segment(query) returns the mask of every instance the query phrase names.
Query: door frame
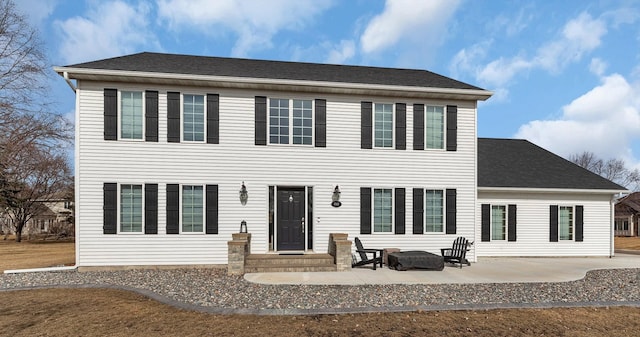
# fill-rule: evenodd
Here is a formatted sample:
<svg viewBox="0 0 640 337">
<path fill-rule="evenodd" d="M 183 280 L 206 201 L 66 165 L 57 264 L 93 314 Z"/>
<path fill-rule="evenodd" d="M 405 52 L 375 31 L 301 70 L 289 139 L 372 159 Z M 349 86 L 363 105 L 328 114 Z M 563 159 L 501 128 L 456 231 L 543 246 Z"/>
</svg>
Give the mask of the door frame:
<svg viewBox="0 0 640 337">
<path fill-rule="evenodd" d="M 308 219 L 310 198 L 309 200 L 309 187 L 313 186 L 301 185 L 268 185 L 274 187 L 273 192 L 274 192 L 273 229 L 273 252 L 306 252 L 309 246 L 309 236 L 308 238 L 309 223 L 310 219 Z M 304 228 L 303 243 L 304 243 L 302 251 L 294 250 L 278 250 L 278 206 L 277 208 L 278 200 L 278 193 L 280 189 L 290 189 L 292 188 L 299 189 L 303 189 L 305 198 L 303 214 L 305 219 Z M 269 213 L 269 210 L 266 211 Z"/>
</svg>

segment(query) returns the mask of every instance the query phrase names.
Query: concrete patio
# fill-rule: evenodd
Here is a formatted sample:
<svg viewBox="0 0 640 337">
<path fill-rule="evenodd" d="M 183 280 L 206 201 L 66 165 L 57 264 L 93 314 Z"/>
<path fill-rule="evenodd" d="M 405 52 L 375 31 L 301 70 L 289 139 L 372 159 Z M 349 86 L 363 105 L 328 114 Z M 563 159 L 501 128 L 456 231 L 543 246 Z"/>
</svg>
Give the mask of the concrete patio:
<svg viewBox="0 0 640 337">
<path fill-rule="evenodd" d="M 345 272 L 290 272 L 268 273 L 251 273 L 243 275 L 246 281 L 263 284 L 320 285 L 334 285 L 431 284 L 497 283 L 546 282 L 561 282 L 577 280 L 583 278 L 588 270 L 623 268 L 640 268 L 640 255 L 624 254 L 618 254 L 612 258 L 604 257 L 562 257 L 546 258 L 538 257 L 526 258 L 522 257 L 514 258 L 481 258 L 477 263 L 461 268 L 446 265 L 444 271 L 430 271 L 422 270 L 400 271 L 392 270 L 385 267 L 373 270 L 369 267 L 354 268 Z"/>
</svg>

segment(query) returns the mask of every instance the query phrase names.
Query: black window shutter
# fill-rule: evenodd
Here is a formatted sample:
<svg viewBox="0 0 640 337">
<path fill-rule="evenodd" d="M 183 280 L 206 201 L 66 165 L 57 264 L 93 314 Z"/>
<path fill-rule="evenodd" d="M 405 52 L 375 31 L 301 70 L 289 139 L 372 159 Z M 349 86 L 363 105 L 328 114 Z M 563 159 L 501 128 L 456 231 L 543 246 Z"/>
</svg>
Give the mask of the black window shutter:
<svg viewBox="0 0 640 337">
<path fill-rule="evenodd" d="M 180 142 L 180 129 L 180 92 L 168 92 L 167 95 L 167 142 L 178 143 Z"/>
<path fill-rule="evenodd" d="M 425 138 L 424 121 L 425 116 L 424 113 L 424 104 L 413 104 L 413 113 L 414 117 L 413 122 L 413 150 L 424 150 L 424 136 Z"/>
<path fill-rule="evenodd" d="M 558 206 L 556 205 L 551 205 L 550 208 L 550 242 L 558 242 Z"/>
<path fill-rule="evenodd" d="M 491 228 L 490 230 L 491 224 L 491 208 L 490 204 L 481 204 L 481 242 L 489 242 L 491 238 Z"/>
<path fill-rule="evenodd" d="M 315 147 L 326 147 L 326 100 L 322 99 L 316 99 L 315 102 Z"/>
<path fill-rule="evenodd" d="M 457 151 L 457 106 L 453 105 L 447 105 L 447 131 L 446 135 L 447 139 L 446 138 L 447 144 L 447 151 Z"/>
<path fill-rule="evenodd" d="M 206 185 L 206 234 L 218 234 L 218 185 Z"/>
<path fill-rule="evenodd" d="M 414 188 L 413 191 L 413 234 L 423 234 L 424 232 L 424 189 L 418 188 Z"/>
<path fill-rule="evenodd" d="M 207 143 L 212 144 L 219 144 L 219 94 L 207 94 Z"/>
<path fill-rule="evenodd" d="M 372 230 L 371 225 L 371 192 L 372 194 L 371 188 L 365 187 L 361 187 L 360 190 L 360 234 L 371 234 Z"/>
<path fill-rule="evenodd" d="M 267 145 L 267 106 L 266 104 L 267 98 L 263 96 L 255 96 L 255 145 Z"/>
<path fill-rule="evenodd" d="M 582 242 L 583 240 L 584 215 L 584 206 L 575 206 L 575 241 L 578 242 Z"/>
<path fill-rule="evenodd" d="M 104 140 L 117 140 L 118 121 L 117 114 L 117 89 L 104 89 Z"/>
<path fill-rule="evenodd" d="M 373 145 L 372 136 L 372 102 L 361 102 L 361 149 L 372 149 Z"/>
<path fill-rule="evenodd" d="M 166 234 L 179 234 L 179 221 L 180 211 L 179 213 L 180 203 L 179 199 L 180 197 L 179 188 L 179 184 L 166 184 Z"/>
<path fill-rule="evenodd" d="M 116 234 L 117 232 L 117 185 L 116 183 L 104 183 L 103 186 L 103 234 Z"/>
<path fill-rule="evenodd" d="M 145 234 L 157 234 L 158 232 L 157 228 L 158 222 L 158 184 L 145 184 L 145 210 L 144 208 L 145 216 Z"/>
<path fill-rule="evenodd" d="M 517 239 L 517 228 L 516 230 L 517 222 L 517 207 L 515 204 L 512 204 L 508 205 L 508 241 L 516 241 Z"/>
<path fill-rule="evenodd" d="M 406 104 L 402 103 L 396 103 L 396 150 L 406 150 Z"/>
<path fill-rule="evenodd" d="M 158 97 L 158 91 L 145 91 L 145 140 L 149 142 L 158 142 L 158 104 L 159 106 Z"/>
<path fill-rule="evenodd" d="M 447 189 L 446 192 L 446 234 L 456 234 L 457 228 L 457 206 L 456 201 L 457 197 L 457 193 L 456 189 Z"/>
<path fill-rule="evenodd" d="M 405 206 L 406 192 L 405 188 L 396 188 L 395 191 L 395 234 L 405 234 Z"/>
</svg>

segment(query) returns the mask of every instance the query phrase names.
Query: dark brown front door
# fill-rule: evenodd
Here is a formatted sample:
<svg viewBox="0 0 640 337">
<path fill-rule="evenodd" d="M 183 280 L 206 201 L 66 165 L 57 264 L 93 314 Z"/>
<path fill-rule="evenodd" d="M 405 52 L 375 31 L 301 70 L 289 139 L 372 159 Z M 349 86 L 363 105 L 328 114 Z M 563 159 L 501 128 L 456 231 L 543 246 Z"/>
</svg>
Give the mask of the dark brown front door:
<svg viewBox="0 0 640 337">
<path fill-rule="evenodd" d="M 304 187 L 299 188 L 279 187 L 277 194 L 277 250 L 281 251 L 288 250 L 305 250 L 304 240 L 305 236 L 305 191 Z"/>
</svg>

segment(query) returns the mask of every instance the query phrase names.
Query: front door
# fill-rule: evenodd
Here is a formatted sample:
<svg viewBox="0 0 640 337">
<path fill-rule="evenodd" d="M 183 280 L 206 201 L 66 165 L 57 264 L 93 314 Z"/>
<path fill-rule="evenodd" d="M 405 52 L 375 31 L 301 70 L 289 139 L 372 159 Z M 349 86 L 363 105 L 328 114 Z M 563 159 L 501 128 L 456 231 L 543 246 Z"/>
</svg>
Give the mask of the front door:
<svg viewBox="0 0 640 337">
<path fill-rule="evenodd" d="M 281 251 L 288 250 L 294 250 L 301 251 L 305 249 L 305 245 L 304 241 L 305 235 L 305 191 L 304 187 L 295 188 L 285 187 L 278 187 L 277 198 L 277 250 Z"/>
</svg>

